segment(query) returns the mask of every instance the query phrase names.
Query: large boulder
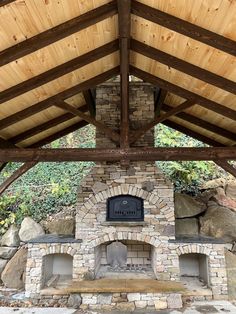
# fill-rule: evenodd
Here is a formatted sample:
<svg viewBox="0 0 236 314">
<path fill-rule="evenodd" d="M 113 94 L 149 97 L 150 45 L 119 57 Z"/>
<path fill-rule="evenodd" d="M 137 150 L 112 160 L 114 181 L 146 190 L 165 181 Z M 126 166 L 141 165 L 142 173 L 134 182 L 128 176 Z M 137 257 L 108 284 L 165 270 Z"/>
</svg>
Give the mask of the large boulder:
<svg viewBox="0 0 236 314">
<path fill-rule="evenodd" d="M 32 218 L 28 217 L 26 217 L 22 222 L 21 227 L 19 233 L 20 240 L 26 242 L 37 237 L 45 234 L 45 233 L 41 225 L 35 222 Z"/>
<path fill-rule="evenodd" d="M 54 234 L 73 235 L 75 231 L 75 219 L 72 217 L 68 218 L 64 218 L 66 219 L 60 218 L 55 220 L 47 221 L 44 223 L 45 229 L 46 229 L 48 233 Z"/>
<path fill-rule="evenodd" d="M 176 219 L 175 224 L 175 232 L 176 236 L 182 236 L 186 235 L 191 236 L 197 236 L 199 233 L 198 219 L 194 218 L 187 218 L 183 219 Z"/>
<path fill-rule="evenodd" d="M 7 260 L 3 259 L 0 259 L 0 275 L 2 273 L 7 263 Z"/>
<path fill-rule="evenodd" d="M 14 225 L 11 225 L 7 232 L 2 236 L 1 243 L 2 246 L 14 247 L 18 247 L 20 244 L 19 232 L 18 228 Z"/>
<path fill-rule="evenodd" d="M 236 214 L 231 210 L 225 207 L 221 206 L 211 200 L 208 204 L 208 208 L 204 216 L 200 218 L 200 232 L 202 235 L 211 236 L 216 238 L 220 238 L 227 242 L 232 242 L 236 240 Z"/>
<path fill-rule="evenodd" d="M 226 182 L 225 178 L 218 178 L 216 179 L 212 179 L 214 180 L 207 181 L 202 184 L 201 189 L 205 190 L 218 188 L 219 187 L 224 187 L 226 183 Z"/>
<path fill-rule="evenodd" d="M 198 215 L 202 213 L 206 210 L 206 204 L 203 204 L 205 203 L 199 201 L 188 195 L 179 193 L 175 193 L 175 217 L 178 218 L 182 218 L 193 217 Z"/>
<path fill-rule="evenodd" d="M 226 267 L 227 273 L 228 291 L 229 299 L 235 300 L 236 298 L 236 255 L 229 251 L 226 251 L 225 257 L 226 259 Z"/>
<path fill-rule="evenodd" d="M 23 288 L 24 284 L 22 278 L 25 271 L 27 258 L 27 249 L 22 247 L 17 252 L 7 264 L 1 275 L 1 277 L 2 281 L 7 288 L 19 289 Z"/>
<path fill-rule="evenodd" d="M 225 192 L 226 196 L 236 201 L 236 181 L 230 181 L 232 182 L 227 183 L 225 188 Z"/>
<path fill-rule="evenodd" d="M 224 189 L 219 187 L 215 190 L 215 194 L 211 199 L 218 203 L 221 206 L 229 208 L 236 212 L 236 199 L 231 198 L 226 195 Z"/>
<path fill-rule="evenodd" d="M 0 258 L 7 259 L 9 259 L 16 253 L 17 249 L 18 248 L 12 247 L 0 247 Z"/>
</svg>

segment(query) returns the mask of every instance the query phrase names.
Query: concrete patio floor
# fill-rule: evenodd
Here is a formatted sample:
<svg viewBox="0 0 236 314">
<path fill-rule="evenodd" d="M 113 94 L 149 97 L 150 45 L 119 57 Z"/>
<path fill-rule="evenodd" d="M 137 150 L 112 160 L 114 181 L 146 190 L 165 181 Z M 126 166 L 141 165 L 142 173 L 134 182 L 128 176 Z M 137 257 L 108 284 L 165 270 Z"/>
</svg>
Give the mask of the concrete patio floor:
<svg viewBox="0 0 236 314">
<path fill-rule="evenodd" d="M 198 301 L 193 303 L 193 304 L 180 310 L 167 310 L 155 311 L 137 310 L 133 312 L 126 312 L 126 314 L 153 314 L 157 313 L 162 314 L 214 314 L 220 313 L 229 314 L 236 314 L 236 307 L 233 303 L 226 301 L 214 301 L 202 302 Z M 18 308 L 0 307 L 0 314 L 121 314 L 125 312 L 114 311 L 110 312 L 88 311 L 84 311 L 72 309 L 60 308 Z"/>
</svg>

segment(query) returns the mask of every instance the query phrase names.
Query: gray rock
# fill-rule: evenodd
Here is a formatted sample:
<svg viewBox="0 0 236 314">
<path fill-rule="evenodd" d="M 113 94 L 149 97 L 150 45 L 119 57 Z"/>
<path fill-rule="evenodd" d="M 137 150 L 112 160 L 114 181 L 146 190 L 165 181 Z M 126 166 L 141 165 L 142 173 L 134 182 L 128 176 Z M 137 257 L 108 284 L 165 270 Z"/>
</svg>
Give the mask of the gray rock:
<svg viewBox="0 0 236 314">
<path fill-rule="evenodd" d="M 26 217 L 23 221 L 19 232 L 19 236 L 21 240 L 22 241 L 26 242 L 39 236 L 45 234 L 45 233 L 41 225 L 37 223 L 31 218 L 30 217 Z"/>
<path fill-rule="evenodd" d="M 48 233 L 54 234 L 73 235 L 75 231 L 75 220 L 72 216 L 71 218 L 67 218 L 63 219 L 64 218 L 55 219 L 57 220 L 46 221 L 44 225 Z"/>
<path fill-rule="evenodd" d="M 0 247 L 0 258 L 7 259 L 9 259 L 16 253 L 17 249 L 18 248 L 12 247 Z"/>
<path fill-rule="evenodd" d="M 203 203 L 197 200 L 190 196 L 185 194 L 175 193 L 175 217 L 178 218 L 184 218 L 193 217 L 202 213 L 206 210 L 206 204 Z"/>
<path fill-rule="evenodd" d="M 183 219 L 176 219 L 175 224 L 175 232 L 177 236 L 180 235 L 198 235 L 199 233 L 198 219 L 194 218 L 187 218 Z"/>
<path fill-rule="evenodd" d="M 112 302 L 112 296 L 111 294 L 107 294 L 103 293 L 105 294 L 99 294 L 98 297 L 98 304 L 105 305 L 110 305 Z"/>
<path fill-rule="evenodd" d="M 232 199 L 236 200 L 236 181 L 231 181 L 233 182 L 228 183 L 225 188 L 225 190 L 226 196 Z"/>
<path fill-rule="evenodd" d="M 220 187 L 224 187 L 226 183 L 226 180 L 223 178 L 216 178 L 218 179 L 214 179 L 203 183 L 203 186 L 202 184 L 201 189 L 207 190 L 208 189 L 214 189 Z"/>
<path fill-rule="evenodd" d="M 2 273 L 7 263 L 7 260 L 3 259 L 0 259 L 0 275 Z"/>
<path fill-rule="evenodd" d="M 148 192 L 152 192 L 154 189 L 154 182 L 150 181 L 147 181 L 143 182 L 142 186 L 143 190 L 147 191 Z"/>
<path fill-rule="evenodd" d="M 80 294 L 71 294 L 69 297 L 68 302 L 68 306 L 75 309 L 79 308 L 82 302 L 82 298 L 81 298 Z"/>
<path fill-rule="evenodd" d="M 168 298 L 167 296 L 167 300 L 168 308 L 171 309 L 178 309 L 183 307 L 182 299 L 181 294 L 171 294 Z"/>
<path fill-rule="evenodd" d="M 7 288 L 18 289 L 19 289 L 23 288 L 24 284 L 23 283 L 22 277 L 26 267 L 27 255 L 27 249 L 25 248 L 20 248 L 17 252 L 12 258 L 6 265 L 1 275 L 1 278 L 4 284 Z"/>
<path fill-rule="evenodd" d="M 93 185 L 92 189 L 95 194 L 96 194 L 107 189 L 108 189 L 108 188 L 107 184 L 101 182 L 97 182 Z"/>
<path fill-rule="evenodd" d="M 200 217 L 200 232 L 202 235 L 211 236 L 216 238 L 220 238 L 227 242 L 232 242 L 236 240 L 236 214 L 232 211 L 226 207 L 220 206 L 216 203 L 211 200 L 208 204 L 208 208 L 205 215 L 202 217 Z"/>
<path fill-rule="evenodd" d="M 2 236 L 1 243 L 2 246 L 17 247 L 20 245 L 19 231 L 17 227 L 15 225 L 11 225 L 7 232 Z"/>
<path fill-rule="evenodd" d="M 236 255 L 229 251 L 226 251 L 225 255 L 226 261 L 227 278 L 228 288 L 228 293 L 229 299 L 234 300 L 236 299 Z"/>
</svg>

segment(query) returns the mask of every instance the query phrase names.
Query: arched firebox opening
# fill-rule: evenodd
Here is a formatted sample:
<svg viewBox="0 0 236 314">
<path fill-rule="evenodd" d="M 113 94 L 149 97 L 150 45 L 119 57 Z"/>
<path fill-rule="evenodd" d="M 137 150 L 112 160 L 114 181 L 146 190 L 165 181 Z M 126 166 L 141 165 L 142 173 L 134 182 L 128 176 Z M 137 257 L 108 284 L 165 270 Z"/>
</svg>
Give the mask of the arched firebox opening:
<svg viewBox="0 0 236 314">
<path fill-rule="evenodd" d="M 68 254 L 63 254 L 57 253 L 55 254 L 51 254 L 45 255 L 43 258 L 42 271 L 42 288 L 60 286 L 72 280 L 73 262 L 73 258 L 72 256 Z"/>
<path fill-rule="evenodd" d="M 147 243 L 139 241 L 125 240 L 120 240 L 118 241 L 113 241 L 107 242 L 95 247 L 95 277 L 98 278 L 130 279 L 145 279 L 156 278 L 153 269 L 153 251 L 154 247 Z"/>
<path fill-rule="evenodd" d="M 207 255 L 198 253 L 187 253 L 189 254 L 184 254 L 180 255 L 179 259 L 180 271 L 181 280 L 186 282 L 189 284 L 193 284 L 207 287 L 210 285 L 209 280 L 209 274 L 208 257 Z"/>
</svg>

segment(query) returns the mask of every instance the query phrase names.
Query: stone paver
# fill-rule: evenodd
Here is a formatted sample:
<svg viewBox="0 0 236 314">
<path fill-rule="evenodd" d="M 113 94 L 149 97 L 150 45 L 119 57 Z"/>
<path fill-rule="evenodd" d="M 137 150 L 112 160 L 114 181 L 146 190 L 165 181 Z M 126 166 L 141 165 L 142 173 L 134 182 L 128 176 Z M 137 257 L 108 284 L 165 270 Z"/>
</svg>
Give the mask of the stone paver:
<svg viewBox="0 0 236 314">
<path fill-rule="evenodd" d="M 0 314 L 71 314 L 75 313 L 75 311 L 74 309 L 56 308 L 14 308 L 0 307 Z"/>
</svg>

